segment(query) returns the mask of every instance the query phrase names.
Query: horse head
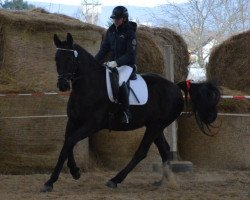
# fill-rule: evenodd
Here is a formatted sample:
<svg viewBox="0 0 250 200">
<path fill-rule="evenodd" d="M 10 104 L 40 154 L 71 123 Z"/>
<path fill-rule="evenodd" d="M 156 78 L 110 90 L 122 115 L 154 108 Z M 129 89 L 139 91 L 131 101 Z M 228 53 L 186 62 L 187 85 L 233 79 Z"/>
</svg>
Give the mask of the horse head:
<svg viewBox="0 0 250 200">
<path fill-rule="evenodd" d="M 61 41 L 57 35 L 58 34 L 54 34 L 54 43 L 56 47 L 57 51 L 55 57 L 56 64 L 58 76 L 58 79 L 57 86 L 60 91 L 66 91 L 70 90 L 70 81 L 74 78 L 76 70 L 76 60 L 78 55 L 77 51 L 73 49 L 74 45 L 73 44 L 73 38 L 72 36 L 69 32 L 65 41 Z"/>
</svg>

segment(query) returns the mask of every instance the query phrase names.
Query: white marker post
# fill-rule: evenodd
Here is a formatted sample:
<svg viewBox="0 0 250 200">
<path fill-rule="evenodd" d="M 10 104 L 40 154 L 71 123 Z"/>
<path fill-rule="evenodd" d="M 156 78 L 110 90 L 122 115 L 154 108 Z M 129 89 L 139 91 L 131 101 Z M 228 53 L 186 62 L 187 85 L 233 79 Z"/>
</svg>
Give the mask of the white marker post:
<svg viewBox="0 0 250 200">
<path fill-rule="evenodd" d="M 172 82 L 174 82 L 174 63 L 173 61 L 174 57 L 173 50 L 173 46 L 171 45 L 165 45 L 164 48 L 164 60 L 165 74 L 165 78 L 171 81 Z M 170 149 L 172 154 L 172 158 L 173 160 L 177 160 L 177 124 L 175 120 L 174 122 L 165 129 L 164 132 L 165 137 L 167 137 L 169 141 L 168 141 L 170 145 Z"/>
<path fill-rule="evenodd" d="M 170 149 L 172 156 L 172 161 L 170 161 L 170 168 L 171 168 L 173 172 L 183 172 L 192 171 L 193 167 L 193 166 L 192 162 L 188 161 L 179 161 L 178 158 L 178 150 L 177 141 L 178 137 L 177 132 L 177 122 L 175 121 L 167 127 L 164 131 L 164 134 L 168 141 L 170 145 Z M 173 46 L 171 45 L 165 45 L 164 52 L 164 57 L 165 73 L 165 77 L 169 80 L 173 82 L 174 82 L 174 59 Z"/>
</svg>

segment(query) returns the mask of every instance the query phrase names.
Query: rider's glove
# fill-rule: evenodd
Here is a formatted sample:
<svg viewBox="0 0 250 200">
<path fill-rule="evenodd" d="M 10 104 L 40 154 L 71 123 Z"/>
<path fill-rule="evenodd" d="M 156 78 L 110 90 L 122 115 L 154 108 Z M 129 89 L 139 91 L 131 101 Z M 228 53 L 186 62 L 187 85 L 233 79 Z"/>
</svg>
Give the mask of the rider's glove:
<svg viewBox="0 0 250 200">
<path fill-rule="evenodd" d="M 111 68 L 117 67 L 117 65 L 116 61 L 109 61 L 111 62 L 107 62 L 107 66 Z"/>
</svg>

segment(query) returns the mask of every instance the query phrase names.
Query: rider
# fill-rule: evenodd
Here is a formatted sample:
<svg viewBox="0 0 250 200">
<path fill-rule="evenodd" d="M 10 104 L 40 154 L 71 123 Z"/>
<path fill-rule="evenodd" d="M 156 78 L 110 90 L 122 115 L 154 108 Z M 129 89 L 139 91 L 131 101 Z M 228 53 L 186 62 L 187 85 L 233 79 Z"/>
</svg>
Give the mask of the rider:
<svg viewBox="0 0 250 200">
<path fill-rule="evenodd" d="M 129 89 L 126 83 L 128 80 L 133 70 L 135 70 L 136 48 L 136 37 L 135 32 L 137 27 L 136 23 L 128 20 L 128 11 L 126 7 L 122 6 L 118 6 L 113 9 L 112 13 L 113 14 L 109 17 L 113 19 L 113 23 L 108 29 L 104 40 L 99 51 L 95 57 L 96 60 L 100 62 L 103 60 L 107 53 L 111 53 L 110 61 L 112 61 L 107 62 L 108 67 L 113 68 L 117 67 L 119 74 L 119 86 L 120 86 L 119 90 L 120 102 L 122 105 L 123 114 L 121 123 L 129 123 L 129 118 L 131 118 L 131 114 L 129 108 Z"/>
</svg>

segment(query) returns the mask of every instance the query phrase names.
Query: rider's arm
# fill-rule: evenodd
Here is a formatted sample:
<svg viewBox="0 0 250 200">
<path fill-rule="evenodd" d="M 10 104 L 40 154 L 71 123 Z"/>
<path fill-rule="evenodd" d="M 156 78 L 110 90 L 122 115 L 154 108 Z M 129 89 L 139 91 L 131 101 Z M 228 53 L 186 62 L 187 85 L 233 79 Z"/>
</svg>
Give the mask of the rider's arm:
<svg viewBox="0 0 250 200">
<path fill-rule="evenodd" d="M 134 31 L 132 30 L 131 29 L 128 33 L 127 45 L 126 52 L 125 54 L 117 59 L 116 60 L 116 61 L 118 65 L 119 66 L 131 64 L 135 64 L 136 50 L 136 46 L 137 42 L 136 39 L 136 35 Z"/>
<path fill-rule="evenodd" d="M 108 37 L 109 32 L 107 32 L 107 33 L 104 40 L 101 45 L 101 47 L 98 53 L 96 54 L 95 59 L 99 62 L 101 62 L 109 51 L 110 51 L 110 46 L 109 35 Z"/>
</svg>

